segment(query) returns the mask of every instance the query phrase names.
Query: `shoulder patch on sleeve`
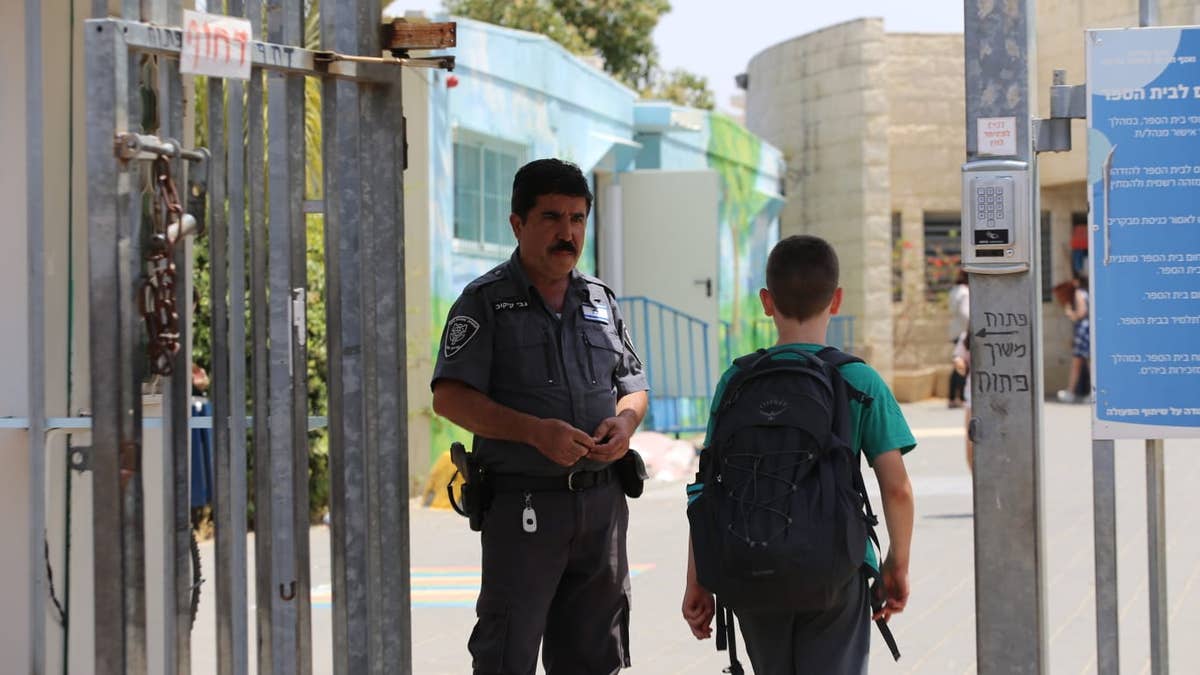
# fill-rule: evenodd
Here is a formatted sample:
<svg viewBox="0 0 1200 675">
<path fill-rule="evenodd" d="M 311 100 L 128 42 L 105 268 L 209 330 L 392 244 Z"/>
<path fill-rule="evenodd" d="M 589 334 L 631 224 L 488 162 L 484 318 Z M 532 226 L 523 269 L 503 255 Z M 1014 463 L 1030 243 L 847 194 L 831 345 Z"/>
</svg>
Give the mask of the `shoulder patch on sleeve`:
<svg viewBox="0 0 1200 675">
<path fill-rule="evenodd" d="M 604 289 L 604 291 L 608 294 L 610 298 L 615 298 L 615 294 L 607 283 L 597 277 L 584 273 L 580 272 L 579 275 L 586 283 L 598 286 Z"/>
<path fill-rule="evenodd" d="M 444 352 L 445 358 L 452 358 L 478 333 L 480 326 L 477 321 L 469 317 L 461 315 L 453 317 L 447 325 Z"/>
</svg>

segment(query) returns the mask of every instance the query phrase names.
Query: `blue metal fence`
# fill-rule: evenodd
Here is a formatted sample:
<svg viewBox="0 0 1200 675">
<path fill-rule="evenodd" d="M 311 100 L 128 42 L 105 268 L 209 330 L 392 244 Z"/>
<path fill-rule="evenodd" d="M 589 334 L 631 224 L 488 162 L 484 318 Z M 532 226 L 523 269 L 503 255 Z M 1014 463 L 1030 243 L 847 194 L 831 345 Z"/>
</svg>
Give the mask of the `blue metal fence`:
<svg viewBox="0 0 1200 675">
<path fill-rule="evenodd" d="M 641 296 L 618 298 L 631 337 L 643 362 L 650 387 L 650 406 L 643 428 L 664 433 L 684 433 L 704 431 L 707 423 L 709 399 L 712 391 L 712 380 L 708 323 L 657 301 Z"/>
</svg>

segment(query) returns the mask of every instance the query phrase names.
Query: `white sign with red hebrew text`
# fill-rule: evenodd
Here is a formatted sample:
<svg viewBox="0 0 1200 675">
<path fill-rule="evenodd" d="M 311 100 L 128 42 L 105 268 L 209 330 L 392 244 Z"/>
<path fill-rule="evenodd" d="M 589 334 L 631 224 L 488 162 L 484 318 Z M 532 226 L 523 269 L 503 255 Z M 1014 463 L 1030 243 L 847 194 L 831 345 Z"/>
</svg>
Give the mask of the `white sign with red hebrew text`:
<svg viewBox="0 0 1200 675">
<path fill-rule="evenodd" d="M 182 73 L 246 80 L 250 78 L 251 60 L 252 26 L 250 20 L 185 10 L 183 14 L 183 37 L 180 58 L 180 69 Z"/>
<path fill-rule="evenodd" d="M 1004 156 L 1013 156 L 1017 155 L 1016 138 L 1016 117 L 999 117 L 997 118 L 978 118 L 977 123 L 977 151 L 979 155 Z"/>
</svg>

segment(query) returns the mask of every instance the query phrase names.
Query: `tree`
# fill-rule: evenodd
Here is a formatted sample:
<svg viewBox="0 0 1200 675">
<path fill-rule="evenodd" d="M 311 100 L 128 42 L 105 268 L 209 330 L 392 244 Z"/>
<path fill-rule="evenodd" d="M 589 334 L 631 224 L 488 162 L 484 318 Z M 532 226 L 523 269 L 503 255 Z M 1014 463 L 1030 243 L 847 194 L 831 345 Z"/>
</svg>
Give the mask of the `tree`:
<svg viewBox="0 0 1200 675">
<path fill-rule="evenodd" d="M 711 110 L 715 107 L 714 95 L 709 88 L 707 78 L 683 69 L 675 69 L 666 73 L 655 72 L 651 86 L 640 93 L 643 97 L 670 101 L 698 109 Z"/>
<path fill-rule="evenodd" d="M 603 60 L 605 71 L 644 96 L 668 100 L 684 105 L 711 109 L 713 96 L 704 77 L 679 69 L 664 73 L 658 66 L 658 52 L 651 36 L 660 18 L 671 9 L 668 0 L 444 0 L 446 10 L 453 14 L 508 27 L 544 34 L 575 54 L 597 55 Z"/>
</svg>

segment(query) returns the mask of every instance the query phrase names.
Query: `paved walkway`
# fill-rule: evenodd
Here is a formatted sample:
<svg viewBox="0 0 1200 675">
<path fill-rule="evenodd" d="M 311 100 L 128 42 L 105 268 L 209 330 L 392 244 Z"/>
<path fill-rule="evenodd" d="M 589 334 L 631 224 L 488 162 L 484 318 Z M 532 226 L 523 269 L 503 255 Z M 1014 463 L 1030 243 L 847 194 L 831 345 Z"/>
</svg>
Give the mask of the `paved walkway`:
<svg viewBox="0 0 1200 675">
<path fill-rule="evenodd" d="M 913 590 L 907 612 L 892 621 L 904 659 L 893 664 L 876 634 L 871 675 L 902 673 L 963 674 L 975 672 L 973 541 L 971 483 L 963 457 L 962 413 L 931 402 L 902 406 L 921 444 L 907 459 L 917 498 L 917 516 L 911 576 Z M 1045 515 L 1048 673 L 1074 675 L 1095 670 L 1089 408 L 1051 403 L 1046 406 Z M 686 538 L 681 483 L 655 483 L 631 506 L 630 555 L 634 570 L 632 634 L 633 674 L 718 673 L 727 663 L 710 642 L 696 643 L 679 616 Z M 470 661 L 464 645 L 474 622 L 473 602 L 478 586 L 478 539 L 456 514 L 418 509 L 413 512 L 413 632 L 414 672 L 420 675 L 469 674 Z M 1200 672 L 1200 613 L 1183 609 L 1200 605 L 1200 537 L 1196 537 L 1200 507 L 1200 441 L 1172 441 L 1167 444 L 1168 562 L 1172 672 Z M 1121 606 L 1121 673 L 1149 673 L 1144 453 L 1140 442 L 1121 442 L 1117 446 L 1119 579 Z M 314 602 L 314 674 L 331 673 L 328 530 L 320 526 L 312 530 Z M 195 674 L 215 673 L 211 586 L 206 586 L 194 638 Z M 203 554 L 211 560 L 211 542 L 202 545 Z"/>
</svg>

